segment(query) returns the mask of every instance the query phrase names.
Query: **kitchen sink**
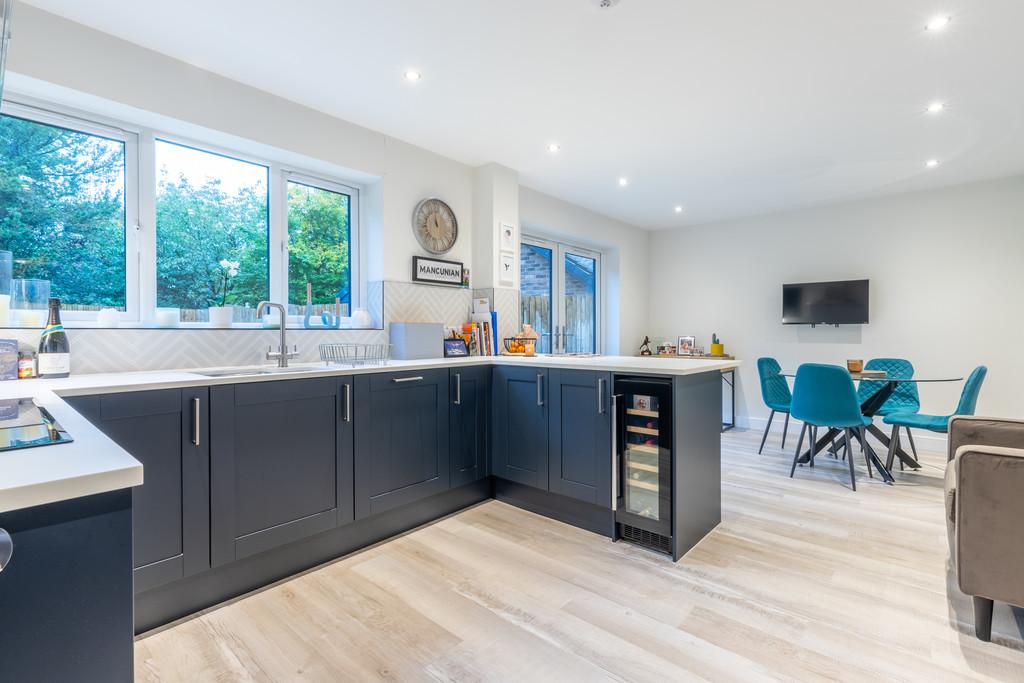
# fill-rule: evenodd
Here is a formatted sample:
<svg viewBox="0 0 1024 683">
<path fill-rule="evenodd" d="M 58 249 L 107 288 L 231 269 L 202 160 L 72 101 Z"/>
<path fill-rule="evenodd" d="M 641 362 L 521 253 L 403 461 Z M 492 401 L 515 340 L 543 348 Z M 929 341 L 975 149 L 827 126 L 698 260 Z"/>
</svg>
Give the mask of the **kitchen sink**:
<svg viewBox="0 0 1024 683">
<path fill-rule="evenodd" d="M 324 368 L 318 367 L 290 367 L 286 368 L 270 367 L 263 367 L 259 368 L 230 368 L 199 372 L 195 373 L 203 376 L 210 377 L 247 376 L 269 375 L 316 371 Z"/>
</svg>

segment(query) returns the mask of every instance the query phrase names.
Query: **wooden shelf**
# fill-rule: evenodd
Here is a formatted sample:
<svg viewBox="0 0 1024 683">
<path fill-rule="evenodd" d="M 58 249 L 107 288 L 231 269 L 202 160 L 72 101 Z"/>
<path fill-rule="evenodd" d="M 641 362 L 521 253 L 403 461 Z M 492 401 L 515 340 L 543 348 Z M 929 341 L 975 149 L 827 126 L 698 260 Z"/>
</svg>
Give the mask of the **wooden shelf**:
<svg viewBox="0 0 1024 683">
<path fill-rule="evenodd" d="M 631 479 L 627 478 L 626 485 L 633 488 L 637 488 L 654 492 L 658 492 L 660 487 L 656 484 L 641 480 Z"/>
<path fill-rule="evenodd" d="M 628 424 L 625 431 L 641 434 L 655 436 L 659 436 L 659 431 L 656 429 L 652 429 L 644 427 L 640 427 L 629 425 Z"/>
<path fill-rule="evenodd" d="M 626 409 L 626 415 L 632 415 L 657 418 L 660 414 L 656 411 L 645 410 L 639 409 Z"/>
<path fill-rule="evenodd" d="M 656 455 L 660 453 L 659 447 L 643 444 L 627 444 L 627 450 L 632 450 L 637 451 L 643 453 L 648 453 Z"/>
<path fill-rule="evenodd" d="M 628 464 L 629 469 L 633 469 L 648 472 L 655 473 L 659 473 L 659 468 L 655 465 L 639 462 L 634 461 L 630 461 Z"/>
</svg>

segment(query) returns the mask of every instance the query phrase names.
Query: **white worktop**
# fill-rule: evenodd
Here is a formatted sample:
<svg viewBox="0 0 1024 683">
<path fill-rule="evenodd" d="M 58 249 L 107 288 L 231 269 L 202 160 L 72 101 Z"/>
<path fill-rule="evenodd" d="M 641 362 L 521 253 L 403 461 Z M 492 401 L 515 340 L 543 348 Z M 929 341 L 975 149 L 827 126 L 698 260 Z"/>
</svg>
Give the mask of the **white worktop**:
<svg viewBox="0 0 1024 683">
<path fill-rule="evenodd" d="M 563 356 L 524 357 L 498 356 L 410 361 L 391 361 L 385 366 L 351 368 L 338 366 L 326 367 L 321 363 L 295 365 L 292 372 L 257 375 L 204 376 L 201 369 L 75 375 L 65 379 L 41 379 L 0 382 L 0 399 L 33 398 L 50 412 L 75 441 L 70 443 L 0 452 L 0 512 L 18 509 L 140 485 L 143 481 L 143 466 L 69 406 L 61 397 L 79 395 L 281 380 L 338 375 L 410 371 L 467 365 L 493 364 L 661 375 L 683 375 L 726 370 L 739 366 L 738 361 L 612 356 L 573 357 Z"/>
</svg>

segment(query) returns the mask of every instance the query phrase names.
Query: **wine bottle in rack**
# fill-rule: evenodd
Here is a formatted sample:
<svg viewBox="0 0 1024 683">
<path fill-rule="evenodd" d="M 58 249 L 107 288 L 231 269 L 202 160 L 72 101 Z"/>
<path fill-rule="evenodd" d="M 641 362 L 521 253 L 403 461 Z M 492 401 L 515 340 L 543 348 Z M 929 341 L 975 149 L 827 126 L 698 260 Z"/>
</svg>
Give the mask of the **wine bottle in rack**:
<svg viewBox="0 0 1024 683">
<path fill-rule="evenodd" d="M 55 378 L 68 377 L 70 373 L 70 344 L 60 318 L 60 298 L 50 298 L 48 320 L 40 340 L 37 358 L 38 370 L 38 376 L 45 378 Z"/>
</svg>

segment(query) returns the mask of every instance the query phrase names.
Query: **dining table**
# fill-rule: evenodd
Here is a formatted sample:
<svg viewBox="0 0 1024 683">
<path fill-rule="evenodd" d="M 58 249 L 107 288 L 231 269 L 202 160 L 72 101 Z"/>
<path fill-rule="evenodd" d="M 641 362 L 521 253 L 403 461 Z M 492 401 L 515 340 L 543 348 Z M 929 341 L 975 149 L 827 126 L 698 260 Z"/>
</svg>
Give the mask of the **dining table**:
<svg viewBox="0 0 1024 683">
<path fill-rule="evenodd" d="M 886 373 L 872 372 L 850 372 L 851 379 L 857 382 L 876 382 L 881 386 L 874 392 L 861 402 L 861 413 L 866 417 L 874 417 L 901 383 L 942 383 L 963 381 L 963 377 L 915 377 L 907 378 L 890 376 Z M 836 452 L 836 439 L 842 434 L 842 430 L 830 427 L 825 434 L 815 441 L 800 457 L 797 462 L 801 464 L 808 463 L 812 457 L 827 447 L 834 456 Z M 870 462 L 879 473 L 885 483 L 892 484 L 895 480 L 890 470 L 866 441 L 861 444 Z M 896 448 L 892 450 L 903 466 L 916 470 L 922 466 L 917 458 L 904 450 L 897 439 Z M 887 451 L 891 449 L 891 439 L 873 421 L 864 429 L 881 443 Z M 795 378 L 797 373 L 781 373 L 784 377 Z M 853 431 L 854 438 L 860 442 L 860 433 Z"/>
</svg>

